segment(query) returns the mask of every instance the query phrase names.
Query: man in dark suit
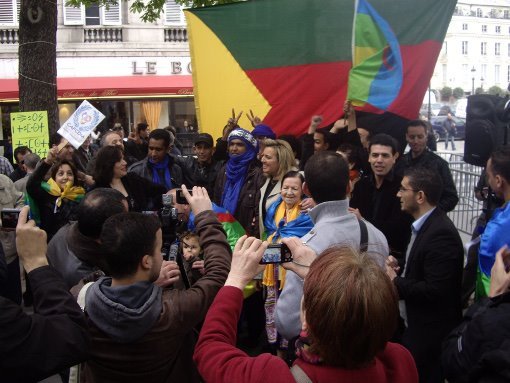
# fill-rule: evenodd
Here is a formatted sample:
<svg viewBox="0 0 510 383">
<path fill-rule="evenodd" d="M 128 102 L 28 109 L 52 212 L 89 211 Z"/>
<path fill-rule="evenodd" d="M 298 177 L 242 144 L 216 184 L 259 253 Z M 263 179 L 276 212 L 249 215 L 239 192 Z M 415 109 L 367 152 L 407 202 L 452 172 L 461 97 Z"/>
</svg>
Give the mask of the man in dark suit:
<svg viewBox="0 0 510 383">
<path fill-rule="evenodd" d="M 421 382 L 444 382 L 441 371 L 440 358 L 442 339 L 461 321 L 461 285 L 463 261 L 463 245 L 457 230 L 445 213 L 437 205 L 441 195 L 442 181 L 437 172 L 418 167 L 406 169 L 398 194 L 402 209 L 412 215 L 415 220 L 412 225 L 412 236 L 407 250 L 405 266 L 401 276 L 397 275 L 399 269 L 395 258 L 389 256 L 386 270 L 396 286 L 400 299 L 400 312 L 407 326 L 402 337 L 402 344 L 410 350 L 416 362 Z"/>
</svg>

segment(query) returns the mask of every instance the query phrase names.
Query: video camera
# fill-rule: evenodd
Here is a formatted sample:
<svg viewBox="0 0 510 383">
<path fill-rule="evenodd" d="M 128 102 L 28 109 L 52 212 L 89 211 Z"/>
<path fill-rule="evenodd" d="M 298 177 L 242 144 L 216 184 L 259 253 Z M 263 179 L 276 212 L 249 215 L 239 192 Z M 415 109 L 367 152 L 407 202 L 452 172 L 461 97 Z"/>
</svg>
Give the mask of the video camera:
<svg viewBox="0 0 510 383">
<path fill-rule="evenodd" d="M 185 288 L 190 288 L 190 283 L 187 277 L 186 271 L 183 263 L 182 256 L 179 252 L 179 247 L 178 234 L 186 230 L 186 225 L 179 217 L 178 209 L 174 207 L 174 203 L 178 201 L 173 201 L 171 195 L 163 194 L 162 197 L 162 202 L 163 206 L 158 214 L 161 224 L 163 244 L 161 249 L 161 253 L 164 260 L 177 262 L 181 273 L 181 277 Z"/>
</svg>

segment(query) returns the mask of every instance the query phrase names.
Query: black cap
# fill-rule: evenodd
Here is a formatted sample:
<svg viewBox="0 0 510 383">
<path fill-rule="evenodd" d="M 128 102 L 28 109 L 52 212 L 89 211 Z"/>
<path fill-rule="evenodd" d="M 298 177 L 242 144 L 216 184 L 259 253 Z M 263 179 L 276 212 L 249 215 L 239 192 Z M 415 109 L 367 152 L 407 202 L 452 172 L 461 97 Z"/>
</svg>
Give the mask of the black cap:
<svg viewBox="0 0 510 383">
<path fill-rule="evenodd" d="M 200 133 L 196 138 L 194 142 L 194 145 L 196 145 L 199 143 L 205 143 L 207 146 L 212 147 L 213 147 L 213 138 L 210 134 L 206 133 Z"/>
</svg>

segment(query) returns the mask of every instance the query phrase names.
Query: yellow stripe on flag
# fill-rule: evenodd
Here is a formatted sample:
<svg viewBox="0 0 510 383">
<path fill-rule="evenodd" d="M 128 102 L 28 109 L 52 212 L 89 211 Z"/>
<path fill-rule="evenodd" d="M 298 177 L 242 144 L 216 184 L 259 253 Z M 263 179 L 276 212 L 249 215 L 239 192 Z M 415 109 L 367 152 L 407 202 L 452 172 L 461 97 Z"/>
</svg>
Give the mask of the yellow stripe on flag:
<svg viewBox="0 0 510 383">
<path fill-rule="evenodd" d="M 357 65 L 362 62 L 376 54 L 379 50 L 375 48 L 371 47 L 362 47 L 356 46 L 354 49 L 354 56 L 353 65 Z"/>
<path fill-rule="evenodd" d="M 222 131 L 232 113 L 232 107 L 238 114 L 241 110 L 246 113 L 250 108 L 262 120 L 272 108 L 267 101 L 255 86 L 231 54 L 213 32 L 197 17 L 189 12 L 185 11 L 188 27 L 193 73 L 195 104 L 200 131 L 209 133 L 216 138 L 222 136 Z M 239 121 L 239 125 L 249 130 L 252 128 L 247 118 L 243 116 Z"/>
</svg>

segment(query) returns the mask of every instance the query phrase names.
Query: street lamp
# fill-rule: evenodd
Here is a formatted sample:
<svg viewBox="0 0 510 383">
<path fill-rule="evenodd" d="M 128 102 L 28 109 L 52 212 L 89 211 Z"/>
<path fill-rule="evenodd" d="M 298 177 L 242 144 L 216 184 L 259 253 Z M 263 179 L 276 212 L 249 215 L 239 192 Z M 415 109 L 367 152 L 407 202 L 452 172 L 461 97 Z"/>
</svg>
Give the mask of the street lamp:
<svg viewBox="0 0 510 383">
<path fill-rule="evenodd" d="M 475 74 L 476 70 L 474 66 L 473 66 L 471 70 L 472 76 L 472 93 L 470 94 L 474 95 L 475 93 L 475 87 L 474 89 L 475 83 Z"/>
</svg>

